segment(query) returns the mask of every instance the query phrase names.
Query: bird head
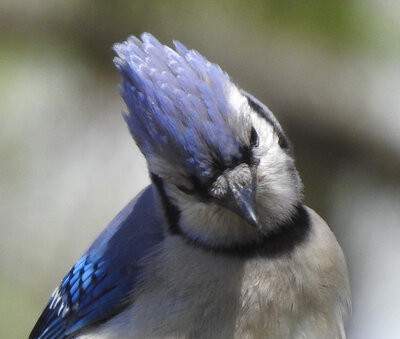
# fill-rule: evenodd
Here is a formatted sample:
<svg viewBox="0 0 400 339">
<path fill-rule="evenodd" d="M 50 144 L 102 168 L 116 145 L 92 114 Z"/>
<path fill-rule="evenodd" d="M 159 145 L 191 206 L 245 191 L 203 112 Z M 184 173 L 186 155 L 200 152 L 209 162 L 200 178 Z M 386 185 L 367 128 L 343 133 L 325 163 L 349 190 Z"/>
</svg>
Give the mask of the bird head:
<svg viewBox="0 0 400 339">
<path fill-rule="evenodd" d="M 129 37 L 127 41 L 113 46 L 117 54 L 114 62 L 122 77 L 120 91 L 129 111 L 123 115 L 133 137 L 146 159 L 152 176 L 161 180 L 167 195 L 177 207 L 184 218 L 191 219 L 183 224 L 198 225 L 189 227 L 192 232 L 194 227 L 197 235 L 220 221 L 243 228 L 243 222 L 251 228 L 264 231 L 270 228 L 272 218 L 298 198 L 301 184 L 294 167 L 289 144 L 278 122 L 266 106 L 236 86 L 219 66 L 210 62 L 194 50 L 189 50 L 178 42 L 174 42 L 175 50 L 163 45 L 150 34 L 144 33 L 140 39 Z"/>
</svg>

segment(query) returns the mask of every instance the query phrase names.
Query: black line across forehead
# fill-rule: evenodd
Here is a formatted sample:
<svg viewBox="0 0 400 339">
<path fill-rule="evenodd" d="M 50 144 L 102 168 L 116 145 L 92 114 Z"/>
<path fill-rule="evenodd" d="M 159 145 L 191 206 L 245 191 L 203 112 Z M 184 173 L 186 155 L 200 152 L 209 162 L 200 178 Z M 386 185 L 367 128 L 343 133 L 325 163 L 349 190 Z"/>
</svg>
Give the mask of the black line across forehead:
<svg viewBox="0 0 400 339">
<path fill-rule="evenodd" d="M 277 135 L 279 140 L 278 142 L 280 147 L 286 152 L 291 153 L 292 149 L 289 141 L 287 137 L 278 123 L 276 119 L 272 113 L 268 108 L 268 107 L 261 102 L 250 94 L 242 90 L 242 94 L 246 97 L 249 105 L 258 115 L 264 119 L 273 127 L 274 131 Z"/>
</svg>

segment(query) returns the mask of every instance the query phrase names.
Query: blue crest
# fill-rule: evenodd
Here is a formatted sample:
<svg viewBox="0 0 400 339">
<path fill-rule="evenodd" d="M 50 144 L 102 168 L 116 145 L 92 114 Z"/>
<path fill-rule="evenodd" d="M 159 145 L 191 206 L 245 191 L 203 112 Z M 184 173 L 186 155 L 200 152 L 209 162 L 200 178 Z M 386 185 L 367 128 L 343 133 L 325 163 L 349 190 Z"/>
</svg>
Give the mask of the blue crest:
<svg viewBox="0 0 400 339">
<path fill-rule="evenodd" d="M 238 117 L 228 100 L 228 92 L 233 85 L 228 76 L 218 65 L 211 63 L 196 51 L 188 49 L 178 42 L 174 42 L 175 50 L 163 45 L 149 33 L 144 33 L 140 40 L 134 37 L 129 37 L 126 42 L 115 44 L 114 49 L 118 56 L 113 60 L 122 77 L 120 91 L 129 111 L 124 117 L 137 144 L 149 161 L 149 156 L 161 157 L 175 166 L 182 166 L 186 173 L 205 179 L 211 177 L 216 166 L 229 166 L 237 161 L 241 156 L 242 146 L 233 126 L 238 125 Z"/>
</svg>

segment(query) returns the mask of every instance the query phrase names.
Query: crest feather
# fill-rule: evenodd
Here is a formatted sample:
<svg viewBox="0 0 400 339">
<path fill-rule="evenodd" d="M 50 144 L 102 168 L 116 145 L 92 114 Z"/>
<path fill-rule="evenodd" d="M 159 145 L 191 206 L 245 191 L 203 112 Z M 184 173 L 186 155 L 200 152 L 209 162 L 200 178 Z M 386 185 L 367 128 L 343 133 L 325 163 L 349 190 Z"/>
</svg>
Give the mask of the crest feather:
<svg viewBox="0 0 400 339">
<path fill-rule="evenodd" d="M 137 144 L 146 157 L 151 168 L 150 158 L 160 157 L 176 166 L 180 166 L 187 175 L 194 175 L 200 178 L 212 177 L 216 161 L 228 166 L 240 158 L 243 141 L 239 140 L 240 134 L 238 128 L 243 126 L 237 107 L 232 107 L 230 100 L 231 90 L 238 90 L 232 83 L 228 75 L 217 65 L 210 62 L 197 52 L 188 48 L 174 40 L 175 50 L 163 45 L 149 33 L 143 33 L 140 40 L 132 36 L 122 43 L 114 44 L 114 50 L 117 55 L 113 60 L 122 77 L 120 91 L 129 111 L 124 117 Z"/>
</svg>

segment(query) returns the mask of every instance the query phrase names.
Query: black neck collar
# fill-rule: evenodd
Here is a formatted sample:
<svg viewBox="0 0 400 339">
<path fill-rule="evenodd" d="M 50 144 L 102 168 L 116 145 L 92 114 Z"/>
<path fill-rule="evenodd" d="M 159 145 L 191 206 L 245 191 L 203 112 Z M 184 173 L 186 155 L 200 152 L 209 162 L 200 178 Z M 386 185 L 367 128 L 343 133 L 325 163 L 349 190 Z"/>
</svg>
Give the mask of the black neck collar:
<svg viewBox="0 0 400 339">
<path fill-rule="evenodd" d="M 297 205 L 291 219 L 276 226 L 275 230 L 268 234 L 262 236 L 256 241 L 249 243 L 227 247 L 219 246 L 211 246 L 196 239 L 191 238 L 190 236 L 183 232 L 179 225 L 180 212 L 176 205 L 173 204 L 165 192 L 163 181 L 159 176 L 151 173 L 151 177 L 160 197 L 168 223 L 168 232 L 173 235 L 179 235 L 190 244 L 211 253 L 236 257 L 243 257 L 247 258 L 256 257 L 278 257 L 286 254 L 290 254 L 295 248 L 306 240 L 311 229 L 310 218 L 305 206 L 301 203 Z"/>
</svg>

